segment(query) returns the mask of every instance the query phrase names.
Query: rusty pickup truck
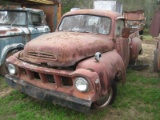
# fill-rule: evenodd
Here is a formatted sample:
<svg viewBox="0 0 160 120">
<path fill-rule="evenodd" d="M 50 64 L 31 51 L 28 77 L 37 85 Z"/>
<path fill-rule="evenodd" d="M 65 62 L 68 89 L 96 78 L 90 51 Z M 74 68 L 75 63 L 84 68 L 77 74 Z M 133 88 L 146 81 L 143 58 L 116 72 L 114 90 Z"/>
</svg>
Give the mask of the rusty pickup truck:
<svg viewBox="0 0 160 120">
<path fill-rule="evenodd" d="M 57 28 L 56 32 L 43 35 L 27 43 L 23 50 L 15 54 L 7 59 L 7 64 L 9 72 L 10 73 L 5 76 L 7 84 L 37 99 L 47 100 L 55 104 L 57 104 L 83 112 L 88 112 L 94 109 L 102 108 L 112 103 L 116 96 L 117 87 L 116 86 L 118 82 L 124 84 L 126 80 L 126 69 L 130 61 L 135 62 L 141 49 L 141 42 L 138 31 L 131 34 L 129 29 L 125 27 L 125 18 L 117 12 L 103 10 L 87 9 L 83 10 L 74 10 L 67 13 L 63 16 Z"/>
<path fill-rule="evenodd" d="M 38 9 L 22 8 L 12 8 L 14 9 L 8 8 L 1 8 L 0 11 L 0 73 L 1 75 L 5 75 L 7 72 L 7 70 L 5 64 L 5 59 L 15 52 L 23 49 L 24 45 L 29 41 L 34 38 L 45 33 L 49 33 L 50 31 L 49 27 L 46 24 L 45 19 L 45 15 L 43 11 Z"/>
</svg>

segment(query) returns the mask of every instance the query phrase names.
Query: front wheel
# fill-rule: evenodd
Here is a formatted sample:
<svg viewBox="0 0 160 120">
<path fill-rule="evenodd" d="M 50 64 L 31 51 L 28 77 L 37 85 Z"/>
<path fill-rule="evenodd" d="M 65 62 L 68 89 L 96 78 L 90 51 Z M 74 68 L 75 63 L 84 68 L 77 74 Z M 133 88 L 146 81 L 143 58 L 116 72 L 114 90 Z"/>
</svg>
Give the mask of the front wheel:
<svg viewBox="0 0 160 120">
<path fill-rule="evenodd" d="M 6 76 L 4 75 L 8 73 L 7 65 L 6 67 L 5 61 L 0 67 L 0 75 L 2 76 Z M 19 50 L 12 50 L 14 51 L 9 51 L 6 56 L 5 60 L 13 54 L 17 52 Z"/>
<path fill-rule="evenodd" d="M 93 107 L 97 109 L 100 108 L 102 108 L 111 104 L 114 102 L 117 92 L 117 87 L 116 82 L 113 82 L 109 89 L 108 95 L 107 93 L 105 96 L 104 96 L 100 98 L 100 99 L 93 103 Z"/>
<path fill-rule="evenodd" d="M 3 75 L 7 74 L 8 70 L 7 72 L 7 68 L 4 62 L 0 67 L 0 75 L 5 76 Z"/>
</svg>

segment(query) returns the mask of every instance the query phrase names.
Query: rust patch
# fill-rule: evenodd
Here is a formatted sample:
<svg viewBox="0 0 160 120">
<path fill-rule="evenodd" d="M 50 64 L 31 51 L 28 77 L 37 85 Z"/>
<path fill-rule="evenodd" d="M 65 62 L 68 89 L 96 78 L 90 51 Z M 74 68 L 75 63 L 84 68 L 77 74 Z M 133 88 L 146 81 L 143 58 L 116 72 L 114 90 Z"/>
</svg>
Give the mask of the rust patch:
<svg viewBox="0 0 160 120">
<path fill-rule="evenodd" d="M 0 34 L 4 34 L 8 32 L 6 30 L 2 30 L 1 29 Z"/>
<path fill-rule="evenodd" d="M 0 34 L 5 34 L 10 31 L 13 32 L 15 32 L 19 30 L 15 28 L 14 29 L 4 30 L 0 30 Z"/>
<path fill-rule="evenodd" d="M 145 20 L 144 11 L 145 10 L 138 10 L 136 11 L 124 11 L 124 17 L 128 20 Z"/>
<path fill-rule="evenodd" d="M 16 28 L 12 29 L 8 30 L 10 31 L 18 31 L 18 29 Z"/>
</svg>

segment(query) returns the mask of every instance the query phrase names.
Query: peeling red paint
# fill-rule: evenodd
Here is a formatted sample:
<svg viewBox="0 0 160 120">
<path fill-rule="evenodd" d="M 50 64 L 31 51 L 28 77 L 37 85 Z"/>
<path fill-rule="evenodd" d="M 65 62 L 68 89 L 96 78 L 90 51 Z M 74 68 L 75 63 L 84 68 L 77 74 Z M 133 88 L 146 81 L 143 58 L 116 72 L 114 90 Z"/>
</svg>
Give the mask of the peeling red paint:
<svg viewBox="0 0 160 120">
<path fill-rule="evenodd" d="M 13 29 L 4 30 L 0 30 L 0 34 L 6 34 L 8 32 L 17 32 L 19 30 L 17 28 L 13 28 Z"/>
<path fill-rule="evenodd" d="M 30 42 L 26 45 L 25 50 L 20 58 L 21 59 L 25 61 L 31 61 L 29 62 L 40 64 L 45 63 L 49 65 L 50 66 L 58 66 L 65 67 L 74 65 L 76 62 L 87 57 L 92 56 L 98 51 L 102 53 L 112 50 L 114 47 L 114 42 L 108 37 L 104 35 L 99 35 L 78 33 L 60 32 L 56 32 L 54 33 L 50 33 L 50 34 L 39 37 Z M 41 51 L 36 51 L 39 50 Z"/>
</svg>

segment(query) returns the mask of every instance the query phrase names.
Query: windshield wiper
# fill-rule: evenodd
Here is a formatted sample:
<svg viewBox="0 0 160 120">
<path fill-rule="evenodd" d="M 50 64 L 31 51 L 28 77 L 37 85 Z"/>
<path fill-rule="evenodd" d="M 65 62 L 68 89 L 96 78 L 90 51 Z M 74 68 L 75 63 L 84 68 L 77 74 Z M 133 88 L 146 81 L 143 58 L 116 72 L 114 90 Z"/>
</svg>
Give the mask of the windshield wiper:
<svg viewBox="0 0 160 120">
<path fill-rule="evenodd" d="M 93 33 L 90 31 L 84 30 L 78 29 L 80 30 L 71 30 L 71 32 L 76 32 L 89 33 Z"/>
<path fill-rule="evenodd" d="M 82 30 L 78 32 L 86 33 L 88 33 L 99 34 L 97 33 L 92 31 Z"/>
<path fill-rule="evenodd" d="M 60 30 L 58 31 L 70 32 L 75 32 L 88 33 L 93 33 L 93 32 L 85 30 Z M 98 34 L 96 33 L 95 33 L 93 34 Z"/>
<path fill-rule="evenodd" d="M 93 33 L 90 31 L 82 30 L 79 32 L 88 33 Z"/>
<path fill-rule="evenodd" d="M 12 27 L 13 24 L 17 21 L 18 17 L 17 15 L 16 17 L 12 23 L 11 23 L 10 27 Z"/>
</svg>

